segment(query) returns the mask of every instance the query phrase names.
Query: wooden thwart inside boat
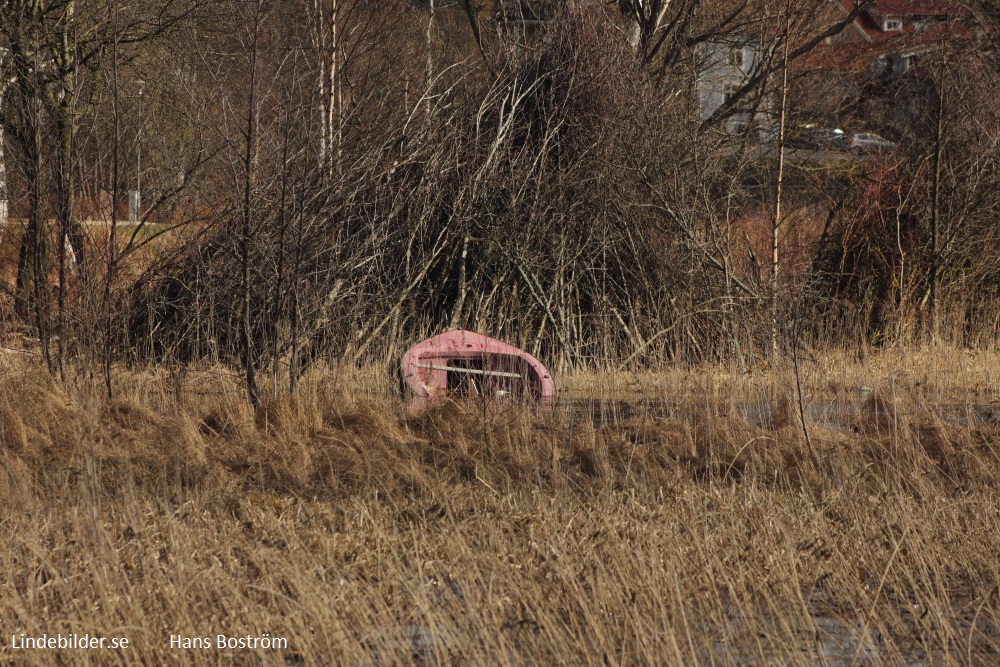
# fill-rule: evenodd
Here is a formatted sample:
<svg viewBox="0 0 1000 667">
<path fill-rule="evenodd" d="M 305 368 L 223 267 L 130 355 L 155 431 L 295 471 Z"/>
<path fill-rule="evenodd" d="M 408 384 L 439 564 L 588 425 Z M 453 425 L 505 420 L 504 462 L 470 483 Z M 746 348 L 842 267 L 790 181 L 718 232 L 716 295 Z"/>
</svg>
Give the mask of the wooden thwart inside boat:
<svg viewBox="0 0 1000 667">
<path fill-rule="evenodd" d="M 523 379 L 523 375 L 518 373 L 477 369 L 473 368 L 465 368 L 445 365 L 425 364 L 414 363 L 413 366 L 419 368 L 423 368 L 435 370 L 442 370 L 450 372 L 464 373 L 488 376 L 505 377 L 512 378 Z"/>
</svg>

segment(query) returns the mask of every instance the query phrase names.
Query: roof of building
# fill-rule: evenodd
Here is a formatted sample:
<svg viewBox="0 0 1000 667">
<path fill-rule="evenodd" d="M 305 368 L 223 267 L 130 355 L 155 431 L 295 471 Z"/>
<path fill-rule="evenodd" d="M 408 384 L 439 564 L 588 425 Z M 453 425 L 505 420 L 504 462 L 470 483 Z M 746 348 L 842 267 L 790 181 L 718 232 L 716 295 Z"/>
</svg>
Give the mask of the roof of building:
<svg viewBox="0 0 1000 667">
<path fill-rule="evenodd" d="M 937 16 L 948 15 L 969 14 L 969 9 L 951 2 L 931 0 L 890 0 L 886 1 L 876 1 L 869 10 L 885 14 L 908 15 L 933 15 Z"/>
<path fill-rule="evenodd" d="M 854 22 L 854 27 L 865 37 L 866 41 L 877 44 L 904 39 L 912 44 L 934 42 L 954 37 L 968 36 L 969 30 L 963 21 L 955 22 L 940 19 L 972 17 L 972 12 L 966 7 L 943 0 L 882 0 L 875 3 L 857 17 Z M 889 31 L 882 30 L 882 25 L 872 14 L 904 17 L 901 30 Z M 920 24 L 904 19 L 915 16 L 933 16 L 939 19 L 929 24 Z M 855 9 L 855 0 L 835 0 L 846 14 Z"/>
</svg>

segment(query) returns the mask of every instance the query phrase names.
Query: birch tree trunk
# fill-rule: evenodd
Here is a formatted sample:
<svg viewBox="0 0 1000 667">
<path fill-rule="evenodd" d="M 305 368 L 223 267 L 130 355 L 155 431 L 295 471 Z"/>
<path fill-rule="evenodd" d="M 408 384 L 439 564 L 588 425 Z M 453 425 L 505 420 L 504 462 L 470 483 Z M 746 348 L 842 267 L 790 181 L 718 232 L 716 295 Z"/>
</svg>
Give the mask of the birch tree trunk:
<svg viewBox="0 0 1000 667">
<path fill-rule="evenodd" d="M 340 58 L 340 0 L 329 0 L 329 16 L 323 0 L 313 0 L 312 42 L 320 55 L 318 85 L 320 112 L 319 163 L 326 177 L 331 178 L 339 168 L 342 146 L 342 108 Z"/>
<path fill-rule="evenodd" d="M 245 374 L 245 380 L 248 398 L 255 409 L 259 404 L 259 394 L 257 385 L 251 321 L 252 294 L 251 275 L 251 245 L 253 225 L 253 199 L 254 173 L 258 117 L 256 91 L 261 7 L 257 4 L 253 9 L 248 58 L 248 80 L 245 140 L 243 159 L 243 198 L 241 216 L 240 254 L 242 302 L 241 313 L 241 359 Z"/>
<path fill-rule="evenodd" d="M 6 174 L 6 160 L 4 152 L 5 135 L 3 124 L 0 122 L 0 227 L 6 228 L 8 217 L 8 198 Z M 7 82 L 4 80 L 0 80 L 0 107 L 3 107 L 3 97 L 6 90 Z"/>
<path fill-rule="evenodd" d="M 929 331 L 932 344 L 936 344 L 939 340 L 940 328 L 940 297 L 941 233 L 940 226 L 942 156 L 946 139 L 945 135 L 946 85 L 947 59 L 942 57 L 940 72 L 933 159 L 932 196 L 930 216 L 931 252 L 928 281 L 929 285 Z"/>
<path fill-rule="evenodd" d="M 429 0 L 428 11 L 428 21 L 426 31 L 426 52 L 427 56 L 426 75 L 425 90 L 429 92 L 433 81 L 434 75 L 433 40 L 433 32 L 435 16 L 435 0 Z M 427 96 L 427 111 L 426 120 L 429 125 L 432 116 L 433 104 L 433 98 L 429 93 Z"/>
<path fill-rule="evenodd" d="M 781 97 L 779 116 L 779 127 L 777 147 L 778 151 L 778 167 L 774 213 L 771 229 L 771 340 L 772 355 L 778 356 L 778 301 L 780 270 L 780 237 L 783 222 L 782 203 L 784 179 L 786 133 L 788 96 L 788 75 L 789 35 L 789 7 L 786 2 L 783 31 L 783 57 Z"/>
<path fill-rule="evenodd" d="M 0 119 L 0 227 L 6 228 L 8 217 L 8 196 L 6 174 L 6 157 L 4 152 L 5 138 L 4 124 Z M 3 109 L 3 104 L 4 96 L 11 82 L 6 73 L 6 69 L 9 52 L 4 47 L 0 47 L 0 109 Z"/>
</svg>

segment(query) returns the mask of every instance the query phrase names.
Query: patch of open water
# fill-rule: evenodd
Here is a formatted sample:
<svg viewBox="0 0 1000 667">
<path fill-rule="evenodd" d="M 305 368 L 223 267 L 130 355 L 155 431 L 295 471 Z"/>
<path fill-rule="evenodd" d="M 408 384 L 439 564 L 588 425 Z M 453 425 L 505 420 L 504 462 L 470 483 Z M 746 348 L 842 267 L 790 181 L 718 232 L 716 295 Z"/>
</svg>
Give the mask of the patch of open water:
<svg viewBox="0 0 1000 667">
<path fill-rule="evenodd" d="M 712 641 L 711 648 L 694 660 L 693 665 L 770 665 L 774 666 L 812 664 L 828 667 L 866 667 L 887 664 L 921 667 L 948 662 L 943 651 L 930 652 L 916 639 L 903 643 L 886 639 L 874 624 L 865 623 L 855 618 L 838 618 L 817 613 L 810 617 L 815 631 L 790 640 L 777 621 L 770 624 L 764 619 L 743 619 L 739 611 L 733 610 L 729 615 L 738 631 L 756 633 L 756 642 L 744 636 L 738 640 L 723 638 Z M 374 631 L 362 641 L 368 646 L 373 665 L 383 664 L 384 655 L 408 654 L 417 662 L 439 663 L 438 658 L 451 654 L 459 654 L 475 640 L 450 627 L 434 627 L 412 622 L 403 625 L 395 632 Z M 997 655 L 987 647 L 996 646 L 1000 629 L 980 623 L 973 629 L 969 623 L 956 620 L 953 624 L 956 636 L 971 638 L 974 633 L 979 640 L 968 645 L 951 647 L 956 655 L 964 655 L 963 662 L 973 665 L 997 664 L 989 660 Z M 508 624 L 499 628 L 498 632 L 520 630 L 519 624 Z M 767 628 L 774 624 L 773 640 Z M 797 651 L 796 655 L 788 655 L 789 650 Z M 511 655 L 516 665 L 519 658 Z"/>
<path fill-rule="evenodd" d="M 688 421 L 705 412 L 714 417 L 726 416 L 726 412 L 734 410 L 739 418 L 758 426 L 766 426 L 789 419 L 798 420 L 798 405 L 783 406 L 773 402 L 761 401 L 738 403 L 728 407 L 706 405 L 702 410 L 690 404 L 651 398 L 619 399 L 586 398 L 576 397 L 558 402 L 556 408 L 581 419 L 589 419 L 597 427 L 642 418 Z M 820 400 L 806 402 L 803 410 L 807 425 L 840 430 L 851 429 L 864 419 L 873 418 L 894 420 L 893 408 L 869 401 Z M 1000 405 L 994 404 L 939 404 L 920 408 L 926 414 L 946 423 L 964 426 L 990 427 L 1000 425 Z"/>
</svg>

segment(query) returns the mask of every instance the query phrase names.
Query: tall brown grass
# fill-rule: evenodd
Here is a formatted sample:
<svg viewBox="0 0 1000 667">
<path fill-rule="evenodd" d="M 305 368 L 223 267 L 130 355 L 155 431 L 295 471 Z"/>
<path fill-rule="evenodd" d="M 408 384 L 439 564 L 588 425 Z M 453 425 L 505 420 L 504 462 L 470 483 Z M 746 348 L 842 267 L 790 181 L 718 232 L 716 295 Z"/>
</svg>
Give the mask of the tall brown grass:
<svg viewBox="0 0 1000 667">
<path fill-rule="evenodd" d="M 804 401 L 838 395 L 862 406 L 835 428 L 801 424 L 789 369 L 772 369 L 743 376 L 723 369 L 679 370 L 646 377 L 562 378 L 578 397 L 545 414 L 504 404 L 447 403 L 413 416 L 391 392 L 383 370 L 316 369 L 305 377 L 296 398 L 277 394 L 255 411 L 248 408 L 237 377 L 222 369 L 119 371 L 117 399 L 109 403 L 85 369 L 58 385 L 32 363 L 5 359 L 0 380 L 0 551 L 2 664 L 561 664 L 987 664 L 1000 661 L 1000 425 L 941 417 L 935 406 L 964 397 L 982 404 L 997 395 L 994 359 L 952 352 L 867 359 L 826 357 L 802 364 Z M 10 649 L 10 635 L 60 632 L 130 637 L 130 649 L 63 652 Z M 170 635 L 212 636 L 219 634 L 287 637 L 287 650 L 183 650 L 170 647 Z M 744 407 L 768 403 L 767 419 L 747 420 Z M 945 365 L 962 359 L 963 372 Z"/>
</svg>

